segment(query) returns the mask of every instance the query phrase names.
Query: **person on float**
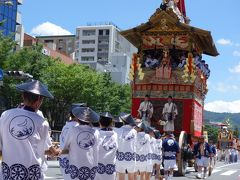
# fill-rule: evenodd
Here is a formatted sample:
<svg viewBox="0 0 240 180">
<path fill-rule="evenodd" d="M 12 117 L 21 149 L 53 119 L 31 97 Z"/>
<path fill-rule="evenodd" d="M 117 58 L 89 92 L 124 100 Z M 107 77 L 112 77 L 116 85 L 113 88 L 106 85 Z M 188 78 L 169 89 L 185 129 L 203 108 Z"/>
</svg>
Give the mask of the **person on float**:
<svg viewBox="0 0 240 180">
<path fill-rule="evenodd" d="M 196 178 L 200 179 L 202 178 L 206 178 L 206 174 L 210 163 L 210 158 L 212 155 L 212 151 L 210 145 L 206 142 L 206 138 L 204 135 L 200 137 L 200 141 L 194 146 L 194 155 L 197 160 L 198 172 L 196 176 Z M 202 177 L 202 170 L 204 167 L 204 172 Z"/>
<path fill-rule="evenodd" d="M 180 149 L 178 144 L 174 137 L 174 135 L 170 133 L 167 133 L 167 135 L 165 139 L 163 141 L 162 145 L 162 149 L 164 165 L 164 174 L 165 180 L 172 180 L 173 175 L 173 171 L 176 167 L 177 168 L 177 157 L 180 150 L 178 149 Z"/>
<path fill-rule="evenodd" d="M 116 166 L 116 170 L 118 174 L 119 180 L 124 180 L 126 171 L 127 171 L 128 175 L 128 180 L 133 180 L 134 178 L 134 174 L 136 171 L 136 163 L 135 154 L 136 150 L 137 132 L 134 128 L 136 124 L 134 119 L 131 114 L 127 114 L 123 113 L 120 115 L 120 119 L 124 122 L 125 126 L 124 124 L 121 128 L 114 130 L 117 132 L 118 138 L 118 148 Z"/>
<path fill-rule="evenodd" d="M 176 118 L 176 117 L 178 114 L 177 106 L 176 105 L 173 101 L 173 100 L 172 96 L 168 96 L 167 102 L 168 100 L 168 102 L 164 104 L 164 107 L 162 113 L 163 118 L 166 122 L 164 126 L 163 127 L 164 132 L 166 132 L 170 133 L 170 134 L 174 132 L 174 122 Z"/>
<path fill-rule="evenodd" d="M 65 137 L 64 142 L 63 151 L 62 149 L 62 154 L 68 153 L 68 161 L 63 165 L 65 168 L 65 180 L 69 180 L 77 178 L 80 179 L 87 179 L 85 180 L 95 179 L 98 168 L 98 154 L 99 150 L 98 147 L 99 135 L 99 131 L 91 127 L 91 122 L 95 122 L 99 119 L 99 115 L 90 108 L 88 107 L 76 107 L 72 110 L 72 114 L 79 120 L 79 125 L 74 127 L 69 131 Z"/>
<path fill-rule="evenodd" d="M 136 168 L 135 179 L 137 178 L 138 172 L 139 170 L 140 174 L 140 180 L 144 180 L 146 179 L 147 163 L 147 158 L 148 152 L 151 147 L 150 146 L 150 137 L 148 133 L 147 135 L 148 129 L 144 122 L 143 124 L 142 122 L 138 124 L 135 129 L 136 129 L 138 133 L 137 134 L 136 152 Z"/>
<path fill-rule="evenodd" d="M 116 179 L 116 172 L 115 168 L 116 162 L 116 157 L 118 146 L 118 144 L 117 133 L 113 131 L 112 125 L 113 121 L 113 117 L 110 113 L 106 112 L 101 114 L 100 115 L 100 121 L 99 119 L 100 124 L 99 137 L 98 143 L 99 149 L 98 168 L 96 178 L 98 180 L 112 180 Z"/>
<path fill-rule="evenodd" d="M 75 116 L 73 115 L 72 110 L 74 109 L 71 109 L 70 113 L 69 111 L 69 118 L 68 120 L 62 129 L 60 136 L 60 149 L 63 150 L 65 139 L 66 136 L 72 128 L 78 126 L 79 124 L 79 119 Z M 59 156 L 59 160 L 60 170 L 64 178 L 66 178 L 65 170 L 67 162 L 69 161 L 68 158 L 68 154 L 63 154 Z"/>
<path fill-rule="evenodd" d="M 178 7 L 179 0 L 169 0 L 167 6 L 167 7 L 172 9 L 175 14 L 176 14 L 178 18 L 181 23 L 187 23 L 185 21 L 185 17 L 184 16 L 181 12 Z"/>
<path fill-rule="evenodd" d="M 143 122 L 148 126 L 150 126 L 151 122 L 150 121 L 153 114 L 153 106 L 149 99 L 151 97 L 147 94 L 146 94 L 143 102 L 141 102 L 141 103 L 138 110 L 138 118 L 139 116 L 142 120 L 142 122 Z"/>
<path fill-rule="evenodd" d="M 154 130 L 155 138 L 156 139 L 155 152 L 156 156 L 155 161 L 156 172 L 155 179 L 160 180 L 158 179 L 162 178 L 160 174 L 160 169 L 162 162 L 162 142 L 161 135 L 159 130 Z"/>
<path fill-rule="evenodd" d="M 153 60 L 151 56 L 152 55 L 147 55 L 146 58 L 144 65 L 145 63 L 145 67 L 148 67 L 146 68 L 151 67 L 152 62 Z"/>
<path fill-rule="evenodd" d="M 55 156 L 59 154 L 60 150 L 57 149 L 52 146 L 51 143 L 50 137 L 48 132 L 49 128 L 48 122 L 44 120 L 44 118 L 37 113 L 37 112 L 41 105 L 44 97 L 53 99 L 53 96 L 41 82 L 37 80 L 33 80 L 16 86 L 18 91 L 22 92 L 22 95 L 24 106 L 23 108 L 14 108 L 6 111 L 2 113 L 0 120 L 0 150 L 2 155 L 2 159 L 3 179 L 44 179 L 43 170 L 45 155 L 46 154 Z"/>
</svg>

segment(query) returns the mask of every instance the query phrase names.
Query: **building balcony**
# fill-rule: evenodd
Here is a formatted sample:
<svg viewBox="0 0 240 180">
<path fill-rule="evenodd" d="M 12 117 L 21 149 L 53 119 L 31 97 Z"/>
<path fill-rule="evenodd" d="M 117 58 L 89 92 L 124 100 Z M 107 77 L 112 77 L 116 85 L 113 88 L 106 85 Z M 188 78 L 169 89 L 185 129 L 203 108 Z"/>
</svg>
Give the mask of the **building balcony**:
<svg viewBox="0 0 240 180">
<path fill-rule="evenodd" d="M 109 44 L 100 44 L 99 42 L 98 47 L 99 48 L 109 48 Z"/>
<path fill-rule="evenodd" d="M 107 35 L 99 35 L 98 38 L 98 40 L 109 40 L 109 36 Z"/>
<path fill-rule="evenodd" d="M 97 55 L 99 57 L 108 57 L 109 53 L 107 52 L 98 52 Z"/>
</svg>

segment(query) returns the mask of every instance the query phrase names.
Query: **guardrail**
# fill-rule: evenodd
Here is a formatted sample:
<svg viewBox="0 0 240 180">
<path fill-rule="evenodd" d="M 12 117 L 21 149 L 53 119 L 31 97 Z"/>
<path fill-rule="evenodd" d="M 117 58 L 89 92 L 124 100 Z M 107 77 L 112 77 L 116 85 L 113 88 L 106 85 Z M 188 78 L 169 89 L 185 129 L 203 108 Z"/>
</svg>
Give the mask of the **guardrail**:
<svg viewBox="0 0 240 180">
<path fill-rule="evenodd" d="M 56 130 L 52 130 L 51 132 L 51 136 L 54 143 L 57 144 L 58 142 L 58 145 L 60 141 L 60 137 L 61 131 Z"/>
</svg>

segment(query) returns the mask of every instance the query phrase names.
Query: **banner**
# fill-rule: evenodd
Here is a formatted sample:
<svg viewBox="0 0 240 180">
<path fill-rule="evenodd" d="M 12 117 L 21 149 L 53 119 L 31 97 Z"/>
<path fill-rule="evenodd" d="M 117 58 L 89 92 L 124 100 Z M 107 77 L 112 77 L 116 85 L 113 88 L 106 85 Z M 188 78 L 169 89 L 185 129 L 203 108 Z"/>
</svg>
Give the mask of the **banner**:
<svg viewBox="0 0 240 180">
<path fill-rule="evenodd" d="M 185 4 L 184 0 L 179 0 L 178 7 L 181 13 L 186 17 L 186 13 Z"/>
<path fill-rule="evenodd" d="M 169 47 L 169 48 L 173 46 L 173 44 L 176 48 L 184 50 L 188 50 L 189 44 L 189 39 L 188 35 L 178 35 L 173 37 L 172 35 L 165 36 L 157 35 L 144 35 L 143 38 L 143 48 L 144 50 L 153 49 L 160 49 L 164 47 L 165 46 Z"/>
</svg>

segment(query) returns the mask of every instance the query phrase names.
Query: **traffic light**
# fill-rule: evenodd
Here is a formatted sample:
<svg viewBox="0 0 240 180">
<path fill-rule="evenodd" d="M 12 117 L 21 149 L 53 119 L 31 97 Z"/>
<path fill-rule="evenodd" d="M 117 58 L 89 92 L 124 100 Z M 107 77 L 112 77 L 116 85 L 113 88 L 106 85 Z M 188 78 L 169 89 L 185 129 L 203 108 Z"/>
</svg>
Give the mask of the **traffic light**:
<svg viewBox="0 0 240 180">
<path fill-rule="evenodd" d="M 24 73 L 23 71 L 6 71 L 5 74 L 6 76 L 18 78 L 30 78 L 30 79 L 34 77 L 28 73 Z"/>
<path fill-rule="evenodd" d="M 6 74 L 8 76 L 23 76 L 23 71 L 7 71 Z"/>
</svg>

